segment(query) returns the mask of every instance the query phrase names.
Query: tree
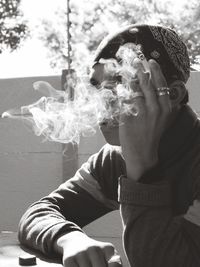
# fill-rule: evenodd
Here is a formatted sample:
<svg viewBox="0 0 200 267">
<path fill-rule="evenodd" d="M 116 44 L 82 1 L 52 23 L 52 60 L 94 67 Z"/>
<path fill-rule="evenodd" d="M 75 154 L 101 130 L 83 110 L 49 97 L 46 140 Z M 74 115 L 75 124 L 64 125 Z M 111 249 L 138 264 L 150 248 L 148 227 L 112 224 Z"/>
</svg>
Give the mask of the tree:
<svg viewBox="0 0 200 267">
<path fill-rule="evenodd" d="M 19 9 L 20 1 L 21 0 L 0 0 L 0 53 L 2 53 L 5 49 L 9 49 L 12 51 L 18 48 L 20 44 L 20 43 L 28 34 L 28 29 L 24 22 L 22 20 L 22 14 Z"/>
<path fill-rule="evenodd" d="M 72 23 L 71 29 L 72 37 L 72 42 L 71 40 L 73 50 L 72 57 L 76 68 L 79 66 L 87 66 L 86 62 L 89 63 L 96 48 L 102 39 L 111 29 L 114 30 L 118 27 L 130 23 L 136 23 L 153 22 L 168 26 L 177 30 L 187 45 L 189 51 L 190 59 L 192 64 L 199 64 L 200 44 L 199 45 L 200 35 L 200 22 L 196 15 L 196 11 L 199 6 L 199 0 L 192 0 L 180 9 L 178 14 L 174 14 L 172 6 L 173 2 L 169 0 L 165 1 L 139 0 L 131 1 L 133 0 L 101 0 L 97 1 L 89 0 L 84 2 L 84 6 L 80 5 L 79 1 L 71 1 L 71 8 L 72 12 L 70 16 Z M 54 68 L 66 68 L 67 54 L 67 34 L 66 32 L 67 16 L 63 9 L 57 11 L 57 18 L 56 22 L 43 20 L 44 27 L 40 37 L 48 48 L 51 59 L 51 63 Z"/>
</svg>

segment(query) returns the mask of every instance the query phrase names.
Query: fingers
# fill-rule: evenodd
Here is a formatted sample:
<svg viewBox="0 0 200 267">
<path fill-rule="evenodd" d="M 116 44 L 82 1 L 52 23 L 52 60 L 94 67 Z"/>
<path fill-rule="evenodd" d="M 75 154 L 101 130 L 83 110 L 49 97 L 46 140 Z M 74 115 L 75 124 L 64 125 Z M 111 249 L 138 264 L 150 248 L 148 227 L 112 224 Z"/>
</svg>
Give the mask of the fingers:
<svg viewBox="0 0 200 267">
<path fill-rule="evenodd" d="M 122 267 L 122 264 L 121 257 L 117 254 L 112 257 L 111 258 L 108 262 L 108 267 Z"/>
<path fill-rule="evenodd" d="M 144 68 L 141 61 L 137 61 L 137 76 L 139 80 L 140 86 L 141 89 L 144 94 L 146 107 L 154 112 L 156 111 L 158 113 L 159 109 L 162 112 L 169 112 L 170 109 L 171 111 L 171 104 L 168 92 L 167 91 L 168 87 L 167 83 L 159 65 L 155 60 L 151 59 L 150 61 L 149 59 L 149 65 L 150 73 L 144 71 Z M 161 94 L 157 94 L 158 89 L 162 90 L 163 88 L 167 88 L 167 89 L 162 92 Z"/>
<path fill-rule="evenodd" d="M 137 58 L 135 58 L 133 62 L 133 66 L 137 69 L 140 68 L 144 73 L 145 71 L 145 69 L 142 63 L 141 59 Z"/>
<path fill-rule="evenodd" d="M 82 253 L 69 258 L 65 259 L 64 264 L 63 262 L 64 267 L 107 267 L 107 262 L 106 264 L 105 258 L 102 252 L 102 251 L 93 249 L 95 250 L 88 251 L 87 253 Z"/>
<path fill-rule="evenodd" d="M 78 267 L 93 267 L 93 265 L 92 265 L 90 260 L 87 254 L 86 253 L 82 253 L 76 256 L 76 262 L 78 265 Z"/>
<path fill-rule="evenodd" d="M 104 243 L 103 251 L 105 256 L 106 261 L 108 262 L 113 255 L 115 255 L 115 248 L 112 243 Z"/>
<path fill-rule="evenodd" d="M 79 266 L 76 262 L 74 257 L 69 257 L 68 259 L 63 262 L 63 266 L 66 267 L 70 267 L 68 266 L 73 267 L 79 267 Z"/>
<path fill-rule="evenodd" d="M 132 96 L 131 101 L 133 104 L 133 111 L 132 115 L 138 115 L 139 112 L 141 116 L 142 112 L 143 114 L 145 104 L 145 100 L 144 95 L 141 89 L 140 82 L 139 78 L 138 80 L 137 72 L 145 73 L 145 70 L 142 64 L 141 65 L 141 61 L 139 58 L 135 58 L 137 59 L 134 59 L 133 64 L 134 68 L 138 70 L 136 73 L 136 77 L 133 79 L 131 81 L 129 85 L 133 92 L 132 91 Z"/>
<path fill-rule="evenodd" d="M 93 248 L 95 249 L 91 249 L 89 252 L 90 261 L 92 265 L 90 266 L 95 267 L 104 267 L 104 266 L 106 267 L 107 265 L 103 251 L 99 248 Z"/>
<path fill-rule="evenodd" d="M 139 80 L 140 87 L 144 95 L 145 99 L 145 100 L 147 107 L 151 107 L 156 105 L 157 103 L 157 97 L 153 86 L 151 82 L 150 75 L 150 73 L 144 71 L 144 68 L 141 61 L 138 61 L 137 64 L 137 76 Z"/>
<path fill-rule="evenodd" d="M 120 257 L 116 252 L 115 248 L 114 247 L 111 243 L 104 243 L 100 245 L 102 246 L 95 246 L 91 247 L 84 251 L 80 252 L 75 255 L 67 257 L 65 259 L 63 263 L 64 267 L 122 267 Z"/>
<path fill-rule="evenodd" d="M 113 245 L 108 243 L 110 245 L 103 251 L 105 251 L 106 261 L 108 263 L 108 267 L 122 267 L 121 257 L 120 256 L 117 251 L 114 247 Z"/>
<path fill-rule="evenodd" d="M 150 61 L 149 59 L 149 64 L 150 68 L 151 76 L 152 81 L 155 87 L 155 89 L 164 88 L 168 88 L 168 86 L 165 78 L 159 65 L 156 61 L 151 59 Z M 161 95 L 157 97 L 158 101 L 160 106 L 163 111 L 167 111 L 170 109 L 171 105 L 170 101 L 169 94 L 166 93 L 166 94 Z"/>
<path fill-rule="evenodd" d="M 122 267 L 122 264 L 117 262 L 110 262 L 112 263 L 108 263 L 108 267 Z"/>
<path fill-rule="evenodd" d="M 140 114 L 142 112 L 145 102 L 144 96 L 140 88 L 139 82 L 138 79 L 135 79 L 131 81 L 130 86 L 133 90 L 131 101 L 133 105 L 133 107 L 132 114 L 138 115 L 137 114 L 140 110 Z"/>
<path fill-rule="evenodd" d="M 163 74 L 159 65 L 155 60 L 151 59 L 149 61 L 150 70 L 151 74 L 151 78 L 153 83 L 156 87 L 160 87 L 163 86 L 167 87 L 167 83 Z"/>
</svg>

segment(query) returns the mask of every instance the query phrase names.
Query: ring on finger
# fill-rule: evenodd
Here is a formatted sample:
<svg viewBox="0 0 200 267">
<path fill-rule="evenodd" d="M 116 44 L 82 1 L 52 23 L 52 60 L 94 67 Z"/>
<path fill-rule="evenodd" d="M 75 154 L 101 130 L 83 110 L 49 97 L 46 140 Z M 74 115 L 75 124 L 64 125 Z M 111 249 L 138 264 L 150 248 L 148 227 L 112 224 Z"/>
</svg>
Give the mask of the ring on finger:
<svg viewBox="0 0 200 267">
<path fill-rule="evenodd" d="M 157 92 L 157 96 L 160 96 L 158 97 L 162 96 L 169 95 L 169 91 L 164 91 L 166 92 L 162 91 L 164 92 Z"/>
<path fill-rule="evenodd" d="M 144 98 L 144 96 L 143 92 L 139 91 L 135 92 L 133 92 L 132 97 L 132 99 L 139 98 L 139 97 Z"/>
<path fill-rule="evenodd" d="M 162 96 L 171 94 L 170 93 L 170 89 L 167 87 L 158 87 L 157 89 L 156 87 L 156 92 L 157 96 Z"/>
</svg>

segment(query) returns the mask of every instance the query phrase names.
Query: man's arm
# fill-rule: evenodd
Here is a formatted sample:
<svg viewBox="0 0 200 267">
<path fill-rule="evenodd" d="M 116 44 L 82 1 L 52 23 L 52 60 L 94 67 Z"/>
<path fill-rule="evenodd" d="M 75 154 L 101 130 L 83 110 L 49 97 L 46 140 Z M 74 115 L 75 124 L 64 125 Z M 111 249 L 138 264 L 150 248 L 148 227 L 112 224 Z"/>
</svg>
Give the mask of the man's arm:
<svg viewBox="0 0 200 267">
<path fill-rule="evenodd" d="M 19 239 L 21 243 L 50 255 L 52 252 L 54 240 L 60 235 L 64 233 L 66 234 L 72 231 L 82 231 L 81 228 L 99 217 L 110 211 L 110 209 L 106 208 L 103 204 L 97 201 L 86 191 L 77 185 L 73 178 L 63 184 L 48 196 L 41 199 L 30 206 L 21 219 L 19 225 Z"/>
<path fill-rule="evenodd" d="M 131 266 L 165 267 L 180 267 L 184 266 L 188 267 L 199 266 L 200 264 L 200 200 L 195 200 L 193 204 L 188 210 L 186 214 L 182 216 L 174 216 L 172 210 L 170 200 L 170 188 L 168 182 L 152 185 L 139 183 L 126 178 L 122 177 L 120 181 L 120 190 L 121 214 L 123 219 L 124 229 L 124 245 Z"/>
<path fill-rule="evenodd" d="M 114 253 L 114 247 L 110 244 L 101 244 L 104 242 L 96 242 L 85 235 L 81 228 L 99 217 L 117 208 L 118 206 L 117 200 L 108 199 L 103 192 L 100 180 L 93 176 L 99 174 L 100 170 L 104 168 L 105 155 L 105 149 L 101 149 L 103 150 L 92 156 L 87 163 L 83 164 L 81 168 L 77 172 L 74 177 L 64 183 L 56 190 L 47 196 L 30 206 L 21 219 L 19 226 L 19 239 L 21 243 L 27 246 L 41 251 L 49 256 L 56 254 L 64 255 L 63 247 L 65 251 L 69 251 L 74 240 L 72 237 L 79 236 L 76 240 L 76 245 L 77 251 L 85 241 L 90 247 L 101 247 L 103 252 L 109 250 L 109 253 Z M 117 178 L 116 180 L 116 192 L 117 190 Z M 66 242 L 70 240 L 72 242 Z"/>
<path fill-rule="evenodd" d="M 121 118 L 123 123 L 120 126 L 120 142 L 122 147 L 122 151 L 126 164 L 127 176 L 121 178 L 120 185 L 120 194 L 119 199 L 121 203 L 121 210 L 124 226 L 124 245 L 131 267 L 136 266 L 142 267 L 144 266 L 153 267 L 168 266 L 172 267 L 191 266 L 199 266 L 200 247 L 198 243 L 200 239 L 200 229 L 198 225 L 188 220 L 188 216 L 175 216 L 170 202 L 171 198 L 171 185 L 167 183 L 151 183 L 152 179 L 155 181 L 163 181 L 162 177 L 156 177 L 152 176 L 155 170 L 155 166 L 159 167 L 158 153 L 161 137 L 167 128 L 173 127 L 173 123 L 177 117 L 181 109 L 180 101 L 184 95 L 184 91 L 179 87 L 176 88 L 176 102 L 170 98 L 168 85 L 158 64 L 153 60 L 149 60 L 150 73 L 145 72 L 142 66 L 141 62 L 137 62 L 137 74 L 141 90 L 145 96 L 133 99 L 134 104 L 137 108 L 137 113 L 129 116 L 122 114 Z M 150 176 L 146 178 L 147 184 L 142 183 L 144 176 L 151 172 Z M 199 203 L 195 209 L 195 214 L 199 214 Z M 196 201 L 200 198 L 194 197 Z M 164 90 L 160 94 L 160 90 Z"/>
</svg>

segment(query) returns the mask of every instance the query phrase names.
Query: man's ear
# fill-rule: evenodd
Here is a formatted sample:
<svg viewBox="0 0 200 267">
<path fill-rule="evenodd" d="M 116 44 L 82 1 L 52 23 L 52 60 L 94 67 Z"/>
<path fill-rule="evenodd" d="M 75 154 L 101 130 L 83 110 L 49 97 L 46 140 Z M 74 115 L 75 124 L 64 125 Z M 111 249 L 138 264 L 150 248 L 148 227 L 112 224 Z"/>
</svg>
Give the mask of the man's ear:
<svg viewBox="0 0 200 267">
<path fill-rule="evenodd" d="M 186 94 L 186 88 L 184 82 L 180 81 L 181 80 L 177 80 L 173 82 L 169 85 L 170 91 L 170 98 L 172 106 L 173 107 L 174 107 L 180 104 L 180 103 L 184 98 Z"/>
</svg>

